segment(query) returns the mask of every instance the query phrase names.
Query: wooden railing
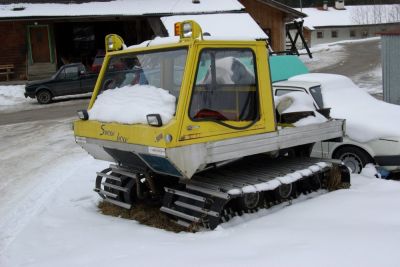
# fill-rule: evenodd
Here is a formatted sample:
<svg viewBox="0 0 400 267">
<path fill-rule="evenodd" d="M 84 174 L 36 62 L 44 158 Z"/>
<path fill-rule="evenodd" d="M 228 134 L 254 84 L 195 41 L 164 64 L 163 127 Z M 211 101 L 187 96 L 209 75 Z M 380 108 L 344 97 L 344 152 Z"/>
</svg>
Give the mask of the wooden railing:
<svg viewBox="0 0 400 267">
<path fill-rule="evenodd" d="M 4 65 L 0 65 L 0 74 L 1 76 L 4 75 L 6 76 L 6 80 L 9 81 L 10 79 L 10 75 L 13 74 L 14 74 L 14 65 L 12 64 L 8 64 Z"/>
</svg>

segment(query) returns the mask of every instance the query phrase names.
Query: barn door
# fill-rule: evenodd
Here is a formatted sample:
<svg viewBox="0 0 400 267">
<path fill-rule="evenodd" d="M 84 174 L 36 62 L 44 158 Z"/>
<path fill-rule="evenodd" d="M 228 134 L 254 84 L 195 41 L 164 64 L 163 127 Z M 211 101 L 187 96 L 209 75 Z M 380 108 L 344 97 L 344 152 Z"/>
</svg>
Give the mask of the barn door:
<svg viewBox="0 0 400 267">
<path fill-rule="evenodd" d="M 32 58 L 33 63 L 45 63 L 50 62 L 50 55 L 49 38 L 48 27 L 46 26 L 37 26 L 35 27 L 30 27 L 29 29 Z"/>
</svg>

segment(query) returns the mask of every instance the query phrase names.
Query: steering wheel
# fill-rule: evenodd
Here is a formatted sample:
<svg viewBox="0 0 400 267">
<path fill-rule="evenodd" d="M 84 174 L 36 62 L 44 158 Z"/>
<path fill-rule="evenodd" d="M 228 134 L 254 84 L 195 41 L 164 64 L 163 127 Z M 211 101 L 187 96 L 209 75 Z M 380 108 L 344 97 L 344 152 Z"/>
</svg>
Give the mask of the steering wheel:
<svg viewBox="0 0 400 267">
<path fill-rule="evenodd" d="M 202 109 L 198 111 L 194 117 L 196 119 L 206 119 L 223 120 L 227 120 L 227 119 L 224 115 L 217 111 L 208 109 Z"/>
</svg>

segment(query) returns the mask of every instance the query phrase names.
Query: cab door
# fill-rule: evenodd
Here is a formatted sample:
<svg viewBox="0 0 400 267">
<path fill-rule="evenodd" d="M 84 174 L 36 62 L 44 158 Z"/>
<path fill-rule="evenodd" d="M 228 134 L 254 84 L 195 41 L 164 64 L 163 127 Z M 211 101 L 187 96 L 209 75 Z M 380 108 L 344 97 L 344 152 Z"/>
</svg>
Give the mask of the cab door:
<svg viewBox="0 0 400 267">
<path fill-rule="evenodd" d="M 230 46 L 222 48 L 212 48 L 199 45 L 195 74 L 193 78 L 180 136 L 180 141 L 202 142 L 254 134 L 269 131 L 274 131 L 275 125 L 272 103 L 272 96 L 268 73 L 267 64 L 258 64 L 256 55 L 258 51 L 255 46 Z M 265 69 L 265 77 L 259 77 L 257 69 Z M 267 94 L 269 98 L 269 104 L 263 99 Z"/>
</svg>

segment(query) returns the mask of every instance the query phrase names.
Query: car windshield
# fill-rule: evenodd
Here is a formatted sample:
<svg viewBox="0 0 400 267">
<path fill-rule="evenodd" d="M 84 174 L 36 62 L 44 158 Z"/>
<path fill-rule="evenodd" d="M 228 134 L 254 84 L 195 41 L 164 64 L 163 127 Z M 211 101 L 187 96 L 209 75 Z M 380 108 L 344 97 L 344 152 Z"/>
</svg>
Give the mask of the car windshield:
<svg viewBox="0 0 400 267">
<path fill-rule="evenodd" d="M 187 48 L 180 48 L 173 50 L 166 50 L 154 52 L 140 53 L 133 53 L 114 56 L 110 59 L 104 78 L 103 78 L 101 90 L 128 87 L 136 85 L 144 85 L 152 87 L 161 88 L 178 98 L 183 76 L 183 71 L 185 66 L 187 54 Z"/>
</svg>

